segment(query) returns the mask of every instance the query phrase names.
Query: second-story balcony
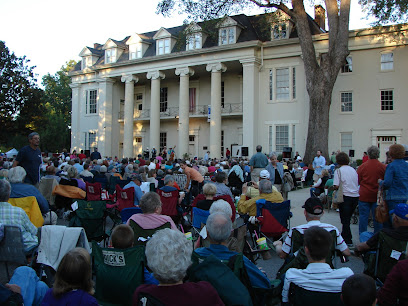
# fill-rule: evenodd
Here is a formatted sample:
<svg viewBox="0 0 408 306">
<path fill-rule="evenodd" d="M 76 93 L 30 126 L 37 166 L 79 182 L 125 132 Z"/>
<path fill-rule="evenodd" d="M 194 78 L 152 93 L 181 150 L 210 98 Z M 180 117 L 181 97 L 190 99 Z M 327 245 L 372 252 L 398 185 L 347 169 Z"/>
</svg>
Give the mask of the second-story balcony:
<svg viewBox="0 0 408 306">
<path fill-rule="evenodd" d="M 222 116 L 227 116 L 231 115 L 240 116 L 242 115 L 242 103 L 225 103 L 221 109 Z M 189 113 L 190 117 L 208 117 L 208 105 L 197 105 L 189 109 Z M 160 111 L 160 119 L 177 119 L 179 115 L 179 107 L 169 107 L 164 111 Z M 134 120 L 150 120 L 150 109 L 145 109 L 143 110 L 138 110 L 134 112 Z M 122 110 L 119 114 L 119 120 L 124 120 L 124 113 Z"/>
</svg>

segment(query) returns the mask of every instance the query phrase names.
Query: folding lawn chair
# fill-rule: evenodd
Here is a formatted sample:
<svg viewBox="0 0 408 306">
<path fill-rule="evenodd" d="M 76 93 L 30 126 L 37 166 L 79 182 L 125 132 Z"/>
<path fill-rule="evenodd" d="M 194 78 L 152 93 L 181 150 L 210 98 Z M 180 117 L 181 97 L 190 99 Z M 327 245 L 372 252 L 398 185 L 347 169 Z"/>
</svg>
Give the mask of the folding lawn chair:
<svg viewBox="0 0 408 306">
<path fill-rule="evenodd" d="M 328 305 L 333 306 L 340 306 L 344 305 L 341 299 L 341 292 L 323 292 L 307 290 L 298 286 L 291 282 L 289 293 L 289 299 L 290 305 L 297 306 L 297 305 L 302 306 L 307 306 L 311 305 L 316 306 L 324 306 Z"/>
<path fill-rule="evenodd" d="M 30 197 L 16 198 L 10 198 L 8 202 L 13 206 L 19 207 L 23 209 L 26 213 L 31 222 L 37 227 L 41 227 L 44 223 L 44 219 L 42 215 L 37 201 L 35 197 L 36 196 L 28 196 Z"/>
<path fill-rule="evenodd" d="M 199 231 L 202 227 L 202 225 L 205 225 L 208 218 L 210 214 L 208 210 L 198 209 L 200 208 L 194 207 L 193 208 L 193 216 L 192 223 L 193 227 L 197 229 Z"/>
<path fill-rule="evenodd" d="M 134 207 L 134 195 L 135 197 L 134 191 L 134 187 L 126 188 L 128 189 L 123 189 L 118 185 L 116 185 L 116 203 L 114 204 L 107 204 L 108 209 L 109 208 L 116 208 L 119 212 L 123 210 L 125 208 Z"/>
<path fill-rule="evenodd" d="M 142 213 L 142 210 L 138 207 L 131 207 L 127 208 L 124 208 L 120 213 L 121 219 L 123 224 L 125 224 L 132 215 Z"/>
<path fill-rule="evenodd" d="M 167 222 L 160 226 L 153 229 L 145 229 L 141 227 L 138 223 L 132 220 L 130 220 L 129 224 L 132 229 L 133 229 L 134 233 L 134 245 L 136 246 L 141 245 L 145 246 L 147 242 L 152 236 L 156 231 L 167 228 L 171 228 L 171 226 L 170 222 Z"/>
<path fill-rule="evenodd" d="M 159 194 L 162 205 L 162 210 L 161 214 L 164 215 L 170 216 L 173 220 L 175 224 L 179 224 L 180 222 L 181 217 L 177 209 L 179 197 L 179 192 L 180 191 L 176 190 L 170 192 L 166 192 L 161 189 L 157 189 L 158 193 Z"/>
<path fill-rule="evenodd" d="M 102 188 L 100 183 L 92 183 L 86 182 L 86 199 L 89 201 L 101 201 L 101 198 Z"/>
<path fill-rule="evenodd" d="M 272 203 L 264 199 L 256 200 L 257 211 L 257 215 L 256 215 L 260 225 L 260 232 L 267 237 L 271 237 L 279 239 L 284 233 L 289 231 L 290 225 L 290 218 L 292 217 L 292 213 L 290 211 L 290 200 L 285 201 L 281 203 Z"/>
</svg>

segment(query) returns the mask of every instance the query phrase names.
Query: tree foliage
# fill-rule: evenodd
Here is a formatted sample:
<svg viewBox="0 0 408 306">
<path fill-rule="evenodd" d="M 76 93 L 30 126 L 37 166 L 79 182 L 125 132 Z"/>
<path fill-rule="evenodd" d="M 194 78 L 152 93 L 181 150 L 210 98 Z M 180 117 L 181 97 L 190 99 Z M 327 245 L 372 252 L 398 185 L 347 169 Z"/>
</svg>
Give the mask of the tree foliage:
<svg viewBox="0 0 408 306">
<path fill-rule="evenodd" d="M 375 17 L 379 23 L 386 23 L 390 22 L 394 23 L 397 22 L 406 21 L 408 16 L 408 0 L 359 0 L 359 3 L 362 7 L 364 11 L 370 15 Z"/>
</svg>

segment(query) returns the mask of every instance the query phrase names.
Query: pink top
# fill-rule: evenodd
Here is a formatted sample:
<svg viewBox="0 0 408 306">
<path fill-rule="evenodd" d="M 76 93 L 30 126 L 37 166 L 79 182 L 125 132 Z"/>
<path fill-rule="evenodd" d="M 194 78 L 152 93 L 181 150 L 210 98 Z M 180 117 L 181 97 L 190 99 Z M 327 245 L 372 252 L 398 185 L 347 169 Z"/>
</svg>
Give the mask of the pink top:
<svg viewBox="0 0 408 306">
<path fill-rule="evenodd" d="M 158 227 L 168 222 L 170 222 L 171 226 L 171 229 L 178 230 L 171 217 L 154 213 L 150 214 L 135 214 L 131 216 L 127 222 L 128 226 L 130 222 L 130 220 L 132 220 L 138 224 L 138 225 L 144 229 L 153 229 Z"/>
</svg>

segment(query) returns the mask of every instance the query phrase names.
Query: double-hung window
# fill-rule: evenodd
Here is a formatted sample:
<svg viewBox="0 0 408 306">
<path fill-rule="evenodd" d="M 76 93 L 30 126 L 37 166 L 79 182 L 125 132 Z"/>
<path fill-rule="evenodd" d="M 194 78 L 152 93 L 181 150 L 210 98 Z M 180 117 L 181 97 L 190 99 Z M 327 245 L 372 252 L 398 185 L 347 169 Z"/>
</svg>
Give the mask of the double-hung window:
<svg viewBox="0 0 408 306">
<path fill-rule="evenodd" d="M 107 64 L 110 63 L 115 63 L 116 61 L 116 49 L 114 48 L 109 49 L 105 50 L 105 61 Z"/>
<path fill-rule="evenodd" d="M 352 148 L 352 133 L 350 132 L 344 132 L 342 133 L 341 134 L 341 150 L 342 152 L 346 152 L 348 153 Z"/>
<path fill-rule="evenodd" d="M 93 148 L 97 147 L 97 144 L 96 139 L 97 135 L 96 132 L 85 132 L 85 149 L 90 150 Z"/>
<path fill-rule="evenodd" d="M 233 27 L 226 27 L 228 28 L 223 28 L 219 30 L 220 40 L 220 45 L 233 44 L 235 43 L 235 28 Z"/>
<path fill-rule="evenodd" d="M 393 111 L 394 109 L 393 90 L 381 90 L 381 111 Z"/>
<path fill-rule="evenodd" d="M 394 62 L 393 55 L 392 51 L 391 53 L 385 53 L 381 54 L 381 71 L 386 71 L 395 69 L 394 68 L 393 64 Z"/>
<path fill-rule="evenodd" d="M 162 88 L 160 88 L 160 112 L 165 112 L 167 111 L 168 93 L 168 88 L 166 87 Z"/>
<path fill-rule="evenodd" d="M 129 58 L 131 60 L 141 58 L 142 58 L 142 44 L 140 43 L 138 44 L 133 44 L 129 46 L 129 53 L 130 51 Z"/>
<path fill-rule="evenodd" d="M 353 111 L 352 102 L 352 92 L 342 92 L 341 95 L 341 112 L 351 112 Z"/>
<path fill-rule="evenodd" d="M 187 50 L 191 50 L 200 49 L 202 48 L 202 34 L 200 33 L 196 33 L 189 35 L 187 38 Z"/>
<path fill-rule="evenodd" d="M 350 56 L 346 57 L 345 61 L 341 69 L 341 73 L 351 73 L 353 71 L 352 64 L 352 58 L 353 57 Z"/>
<path fill-rule="evenodd" d="M 96 114 L 97 112 L 97 105 L 98 91 L 96 90 L 87 90 L 86 93 L 86 114 Z"/>
<path fill-rule="evenodd" d="M 296 99 L 296 67 L 278 67 L 280 68 L 269 69 L 269 100 L 274 102 L 279 101 L 290 101 Z"/>
<path fill-rule="evenodd" d="M 163 39 L 157 40 L 157 55 L 169 54 L 170 52 L 170 38 L 167 38 Z"/>
<path fill-rule="evenodd" d="M 288 38 L 288 27 L 286 22 L 282 22 L 284 23 L 274 24 L 272 27 L 272 39 L 275 40 L 285 39 Z"/>
</svg>

